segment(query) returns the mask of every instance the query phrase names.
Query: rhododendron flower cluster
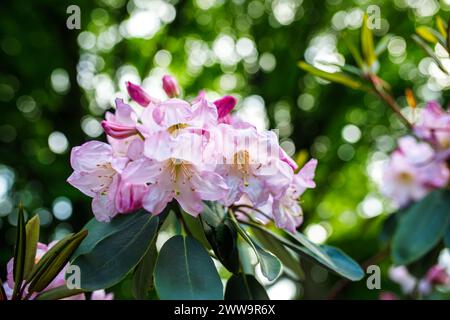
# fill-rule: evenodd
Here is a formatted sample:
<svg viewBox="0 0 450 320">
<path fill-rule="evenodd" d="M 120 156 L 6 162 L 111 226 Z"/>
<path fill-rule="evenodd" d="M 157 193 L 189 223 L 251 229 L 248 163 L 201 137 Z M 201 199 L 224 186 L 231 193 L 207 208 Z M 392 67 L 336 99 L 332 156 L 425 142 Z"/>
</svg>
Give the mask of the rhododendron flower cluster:
<svg viewBox="0 0 450 320">
<path fill-rule="evenodd" d="M 233 96 L 227 96 L 215 101 L 208 101 L 203 91 L 191 102 L 179 98 L 180 90 L 175 79 L 167 75 L 163 79 L 163 87 L 169 98 L 163 102 L 154 98 L 138 85 L 127 82 L 129 96 L 144 110 L 136 110 L 120 99 L 116 99 L 116 113 L 108 112 L 102 124 L 109 143 L 91 141 L 72 149 L 71 164 L 74 171 L 67 181 L 92 198 L 92 209 L 98 221 L 110 221 L 115 215 L 132 212 L 142 207 L 154 215 L 160 214 L 171 201 L 176 200 L 185 212 L 195 216 L 203 211 L 203 200 L 216 201 L 228 207 L 244 201 L 255 208 L 265 207 L 265 215 L 273 218 L 277 226 L 293 232 L 302 221 L 302 210 L 299 204 L 299 198 L 307 188 L 315 188 L 313 180 L 317 162 L 314 158 L 296 173 L 297 165 L 280 147 L 276 134 L 270 131 L 259 131 L 251 124 L 230 114 L 237 102 Z"/>
<path fill-rule="evenodd" d="M 3 285 L 4 290 L 8 299 L 11 299 L 13 294 L 14 284 L 13 270 L 14 268 L 14 258 L 11 258 L 7 264 L 7 281 Z M 68 266 L 66 265 L 47 287 L 44 291 L 57 288 L 65 285 L 65 274 Z M 35 259 L 35 264 L 37 264 L 47 251 L 48 251 L 59 241 L 54 241 L 47 245 L 38 242 Z M 91 300 L 113 300 L 115 294 L 111 293 L 107 293 L 103 290 L 97 290 L 93 292 L 92 291 Z M 77 295 L 66 298 L 63 300 L 85 300 L 86 298 L 85 294 L 83 293 Z M 33 299 L 40 293 L 33 293 L 30 298 Z M 25 295 L 28 293 L 27 288 L 24 288 Z"/>
<path fill-rule="evenodd" d="M 408 205 L 410 202 L 419 200 L 431 191 L 437 188 L 445 187 L 449 181 L 449 173 L 448 162 L 450 155 L 450 114 L 442 109 L 436 102 L 431 102 L 422 110 L 420 119 L 414 126 L 414 132 L 416 136 L 406 136 L 399 139 L 398 143 L 398 147 L 392 154 L 388 164 L 385 168 L 382 190 L 385 194 L 393 199 L 399 207 Z"/>
</svg>

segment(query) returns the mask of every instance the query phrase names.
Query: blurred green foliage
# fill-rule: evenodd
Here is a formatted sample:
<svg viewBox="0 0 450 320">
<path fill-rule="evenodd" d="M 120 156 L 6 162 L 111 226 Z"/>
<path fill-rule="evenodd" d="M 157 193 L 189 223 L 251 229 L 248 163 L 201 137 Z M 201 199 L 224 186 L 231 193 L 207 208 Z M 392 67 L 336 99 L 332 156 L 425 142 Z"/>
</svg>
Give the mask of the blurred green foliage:
<svg viewBox="0 0 450 320">
<path fill-rule="evenodd" d="M 124 81 L 142 82 L 154 95 L 161 95 L 160 78 L 166 72 L 177 77 L 187 97 L 194 97 L 203 87 L 211 97 L 230 93 L 239 98 L 238 112 L 247 119 L 278 130 L 283 147 L 301 162 L 312 156 L 319 159 L 316 189 L 307 192 L 303 200 L 306 234 L 317 241 L 324 241 L 340 247 L 361 263 L 379 250 L 380 222 L 393 208 L 380 196 L 376 185 L 377 163 L 395 147 L 395 138 L 406 131 L 391 112 L 373 96 L 325 82 L 303 72 L 296 66 L 299 60 L 332 68 L 340 68 L 324 62 L 355 64 L 339 35 L 344 30 L 352 42 L 359 47 L 359 29 L 363 13 L 369 5 L 378 5 L 381 10 L 381 28 L 373 31 L 377 40 L 388 41 L 387 51 L 380 58 L 379 75 L 390 83 L 400 105 L 405 105 L 404 88 L 413 88 L 420 103 L 433 98 L 444 101 L 445 81 L 430 72 L 430 62 L 409 37 L 418 25 L 433 25 L 433 16 L 438 13 L 447 21 L 449 5 L 434 0 L 422 1 L 414 8 L 414 1 L 314 0 L 203 0 L 187 1 L 101 0 L 76 2 L 81 10 L 81 30 L 69 30 L 66 25 L 68 1 L 1 1 L 0 7 L 0 273 L 3 277 L 6 263 L 12 255 L 18 202 L 23 202 L 29 216 L 38 213 L 44 226 L 41 242 L 59 239 L 70 231 L 78 231 L 91 216 L 90 200 L 65 182 L 70 173 L 70 148 L 90 139 L 105 139 L 98 122 L 117 96 L 126 97 Z M 338 279 L 317 267 L 304 262 L 307 273 L 307 282 L 297 286 L 297 298 L 325 298 Z M 380 292 L 367 290 L 364 281 L 348 286 L 343 297 L 376 298 Z M 114 289 L 117 297 L 129 298 L 125 289 L 132 285 L 127 280 Z M 383 278 L 383 287 L 398 289 Z M 381 268 L 385 274 L 389 263 L 385 261 Z"/>
</svg>

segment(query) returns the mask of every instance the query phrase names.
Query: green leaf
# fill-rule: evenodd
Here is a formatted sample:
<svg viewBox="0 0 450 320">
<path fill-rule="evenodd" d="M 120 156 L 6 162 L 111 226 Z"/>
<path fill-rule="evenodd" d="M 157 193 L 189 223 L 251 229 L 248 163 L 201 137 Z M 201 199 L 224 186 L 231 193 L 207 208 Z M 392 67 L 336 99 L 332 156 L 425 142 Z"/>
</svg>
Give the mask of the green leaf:
<svg viewBox="0 0 450 320">
<path fill-rule="evenodd" d="M 157 234 L 159 223 L 159 217 L 151 215 L 145 212 L 132 213 L 137 216 L 132 218 L 126 229 L 122 229 L 99 241 L 89 253 L 79 255 L 72 263 L 80 268 L 82 276 L 81 281 L 81 287 L 88 291 L 92 291 L 104 288 L 108 288 L 118 283 L 139 263 Z"/>
<path fill-rule="evenodd" d="M 447 27 L 446 23 L 440 16 L 436 16 L 436 26 L 442 37 L 447 38 Z"/>
<path fill-rule="evenodd" d="M 369 68 L 376 62 L 377 58 L 375 52 L 374 46 L 373 35 L 371 30 L 368 25 L 368 16 L 369 15 L 365 14 L 363 20 L 362 28 L 361 33 L 361 45 L 364 59 L 366 63 L 366 64 Z"/>
<path fill-rule="evenodd" d="M 153 285 L 153 273 L 157 258 L 158 253 L 156 246 L 156 237 L 155 237 L 144 256 L 135 269 L 133 276 L 132 292 L 135 299 L 142 300 L 146 299 L 148 292 L 152 289 Z"/>
<path fill-rule="evenodd" d="M 438 42 L 438 39 L 432 29 L 426 26 L 420 26 L 415 29 L 416 33 L 424 40 L 430 43 L 435 44 Z"/>
<path fill-rule="evenodd" d="M 73 254 L 87 234 L 87 230 L 83 230 L 76 234 L 67 236 L 66 238 L 60 241 L 43 256 L 33 271 L 30 276 L 30 284 L 28 288 L 28 293 L 43 291 L 54 279 L 67 264 Z"/>
<path fill-rule="evenodd" d="M 203 245 L 207 250 L 212 249 L 210 244 L 206 236 L 204 231 L 202 222 L 200 218 L 201 217 L 194 217 L 183 210 L 180 210 L 181 212 L 182 217 L 189 231 L 191 236 L 193 237 Z"/>
<path fill-rule="evenodd" d="M 283 264 L 283 266 L 287 268 L 299 279 L 304 279 L 305 275 L 300 263 L 299 259 L 292 254 L 287 248 L 282 245 L 282 243 L 258 229 L 252 229 L 252 233 L 265 249 L 271 252 L 277 256 Z"/>
<path fill-rule="evenodd" d="M 450 224 L 447 228 L 446 232 L 444 236 L 444 242 L 447 248 L 450 248 Z"/>
<path fill-rule="evenodd" d="M 302 61 L 301 60 L 298 64 L 299 67 L 305 71 L 315 76 L 317 76 L 329 81 L 337 83 L 342 84 L 351 88 L 366 91 L 371 90 L 361 82 L 341 72 L 331 73 L 321 70 L 310 65 Z"/>
<path fill-rule="evenodd" d="M 263 286 L 256 280 L 254 276 L 246 274 L 241 274 L 239 275 L 232 275 L 228 281 L 226 286 L 225 295 L 225 300 L 270 300 Z"/>
<path fill-rule="evenodd" d="M 68 289 L 66 285 L 61 285 L 63 286 L 56 287 L 39 294 L 35 299 L 36 300 L 58 300 L 74 296 L 85 292 L 84 290 L 80 289 Z"/>
<path fill-rule="evenodd" d="M 343 32 L 341 35 L 346 45 L 346 46 L 352 55 L 354 59 L 358 66 L 362 69 L 364 65 L 364 62 L 357 48 L 349 38 L 348 39 L 347 33 Z"/>
<path fill-rule="evenodd" d="M 251 224 L 251 227 L 261 230 L 281 242 L 287 247 L 305 257 L 313 260 L 331 271 L 352 281 L 358 281 L 364 277 L 364 272 L 356 262 L 346 254 L 339 249 L 329 246 L 324 245 L 320 246 L 313 243 L 300 233 L 294 238 L 300 245 L 294 243 L 284 238 L 261 226 Z"/>
<path fill-rule="evenodd" d="M 375 55 L 378 57 L 384 53 L 384 52 L 387 48 L 389 43 L 392 38 L 392 36 L 391 34 L 387 34 L 379 40 L 375 47 Z"/>
<path fill-rule="evenodd" d="M 24 279 L 25 264 L 26 254 L 26 229 L 25 225 L 24 208 L 20 203 L 18 213 L 18 219 L 16 235 L 16 240 L 14 257 L 13 264 L 13 269 L 14 287 L 12 296 L 15 300 L 20 297 L 22 283 Z"/>
<path fill-rule="evenodd" d="M 188 236 L 185 237 L 177 235 L 169 239 L 163 246 L 160 251 L 157 261 L 154 274 L 155 287 L 158 294 L 161 299 L 174 300 L 219 300 L 223 299 L 223 286 L 214 264 L 211 258 L 198 241 Z"/>
<path fill-rule="evenodd" d="M 74 259 L 79 256 L 91 252 L 95 248 L 97 244 L 106 238 L 114 234 L 122 231 L 127 229 L 134 224 L 136 219 L 141 219 L 141 215 L 145 214 L 150 215 L 144 211 L 139 212 L 130 214 L 123 215 L 119 215 L 115 217 L 108 223 L 104 222 L 100 222 L 94 218 L 89 221 L 83 228 L 83 229 L 88 231 L 88 235 L 83 241 L 75 253 L 73 257 Z"/>
<path fill-rule="evenodd" d="M 30 275 L 35 264 L 37 245 L 39 240 L 40 224 L 39 216 L 36 215 L 26 223 L 26 242 L 27 244 L 26 249 L 25 260 L 24 275 L 24 279 L 28 279 L 29 275 Z"/>
<path fill-rule="evenodd" d="M 450 190 L 441 189 L 430 192 L 424 199 L 410 206 L 403 215 L 393 238 L 392 251 L 392 256 L 396 264 L 402 265 L 406 265 L 415 261 L 424 255 L 436 245 L 442 238 L 446 232 L 450 216 Z"/>
<path fill-rule="evenodd" d="M 281 273 L 282 269 L 282 265 L 280 261 L 276 256 L 260 247 L 256 242 L 251 239 L 244 229 L 242 229 L 238 222 L 235 219 L 230 221 L 232 221 L 237 230 L 245 241 L 251 246 L 255 253 L 257 257 L 260 264 L 262 274 L 270 281 L 272 281 L 279 277 Z"/>
<path fill-rule="evenodd" d="M 204 205 L 205 209 L 200 219 L 203 225 L 204 233 L 217 257 L 224 266 L 231 272 L 237 274 L 240 268 L 239 259 L 239 254 L 237 246 L 237 233 L 232 223 L 224 213 L 222 207 L 211 203 L 205 203 Z"/>
</svg>

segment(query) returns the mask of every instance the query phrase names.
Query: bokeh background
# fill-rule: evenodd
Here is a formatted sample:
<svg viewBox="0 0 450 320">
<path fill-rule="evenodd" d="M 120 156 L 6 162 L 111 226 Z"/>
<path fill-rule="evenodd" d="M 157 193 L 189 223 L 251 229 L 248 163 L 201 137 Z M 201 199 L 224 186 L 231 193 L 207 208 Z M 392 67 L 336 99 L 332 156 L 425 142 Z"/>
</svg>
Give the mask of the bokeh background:
<svg viewBox="0 0 450 320">
<path fill-rule="evenodd" d="M 282 147 L 301 163 L 312 157 L 319 159 L 316 190 L 309 190 L 302 200 L 306 218 L 302 229 L 312 241 L 337 245 L 361 263 L 381 250 L 380 225 L 394 208 L 378 192 L 381 165 L 395 145 L 395 138 L 403 134 L 404 129 L 388 109 L 374 97 L 326 82 L 306 74 L 297 67 L 297 62 L 302 59 L 329 72 L 354 62 L 338 36 L 345 31 L 357 45 L 363 15 L 368 5 L 378 5 L 381 11 L 381 28 L 373 32 L 388 50 L 380 57 L 380 75 L 391 84 L 394 94 L 401 97 L 406 87 L 413 88 L 419 102 L 435 99 L 445 101 L 445 89 L 450 86 L 450 78 L 439 70 L 409 38 L 417 25 L 432 24 L 435 15 L 449 19 L 450 1 L 424 0 L 367 1 L 363 0 L 229 0 L 164 1 L 160 0 L 32 1 L 0 1 L 0 275 L 4 280 L 6 263 L 13 254 L 18 202 L 24 203 L 28 216 L 39 214 L 42 225 L 41 242 L 49 242 L 79 229 L 91 218 L 90 199 L 65 182 L 71 171 L 69 161 L 70 149 L 90 139 L 105 139 L 100 123 L 105 111 L 111 108 L 116 97 L 126 98 L 125 81 L 140 83 L 154 96 L 165 97 L 160 84 L 162 75 L 168 73 L 178 78 L 186 97 L 194 97 L 203 87 L 211 99 L 229 93 L 240 99 L 236 112 L 259 127 L 278 129 Z M 303 261 L 307 278 L 301 283 L 285 277 L 268 287 L 272 298 L 326 298 L 338 290 L 340 298 L 377 298 L 380 291 L 367 289 L 364 281 L 348 285 L 341 291 L 338 279 L 321 268 Z M 81 10 L 81 30 L 69 30 L 66 26 L 67 6 L 77 4 Z M 129 280 L 113 288 L 117 298 L 129 298 Z M 383 290 L 399 291 L 384 275 L 382 283 Z M 381 266 L 385 276 L 389 258 Z"/>
</svg>

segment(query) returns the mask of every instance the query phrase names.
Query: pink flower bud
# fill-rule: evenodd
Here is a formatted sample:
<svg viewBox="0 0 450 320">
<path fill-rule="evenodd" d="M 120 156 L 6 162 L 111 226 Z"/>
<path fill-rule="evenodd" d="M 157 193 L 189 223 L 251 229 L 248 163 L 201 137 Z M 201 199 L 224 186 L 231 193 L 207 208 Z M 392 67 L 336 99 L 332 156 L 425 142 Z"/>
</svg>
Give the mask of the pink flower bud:
<svg viewBox="0 0 450 320">
<path fill-rule="evenodd" d="M 430 268 L 427 273 L 425 278 L 429 283 L 437 285 L 442 285 L 449 284 L 450 282 L 450 277 L 447 273 L 445 268 L 441 266 L 437 265 L 435 265 Z"/>
<path fill-rule="evenodd" d="M 379 299 L 382 300 L 399 300 L 399 299 L 394 293 L 390 292 L 381 292 L 379 296 Z"/>
<path fill-rule="evenodd" d="M 237 102 L 236 98 L 235 98 L 231 96 L 225 96 L 220 99 L 213 102 L 216 107 L 218 112 L 218 116 L 219 120 L 220 120 L 230 114 Z"/>
<path fill-rule="evenodd" d="M 126 81 L 127 90 L 132 100 L 133 100 L 142 106 L 145 107 L 153 100 L 145 91 L 142 87 L 134 84 L 128 81 L 127 83 Z"/>
<path fill-rule="evenodd" d="M 101 123 L 101 124 L 106 134 L 112 137 L 113 138 L 120 139 L 124 139 L 133 135 L 137 134 L 138 132 L 135 126 L 130 126 L 110 121 L 104 120 Z"/>
<path fill-rule="evenodd" d="M 164 90 L 168 96 L 172 98 L 180 95 L 180 90 L 177 82 L 175 78 L 169 75 L 165 75 L 162 79 L 163 87 Z"/>
</svg>

